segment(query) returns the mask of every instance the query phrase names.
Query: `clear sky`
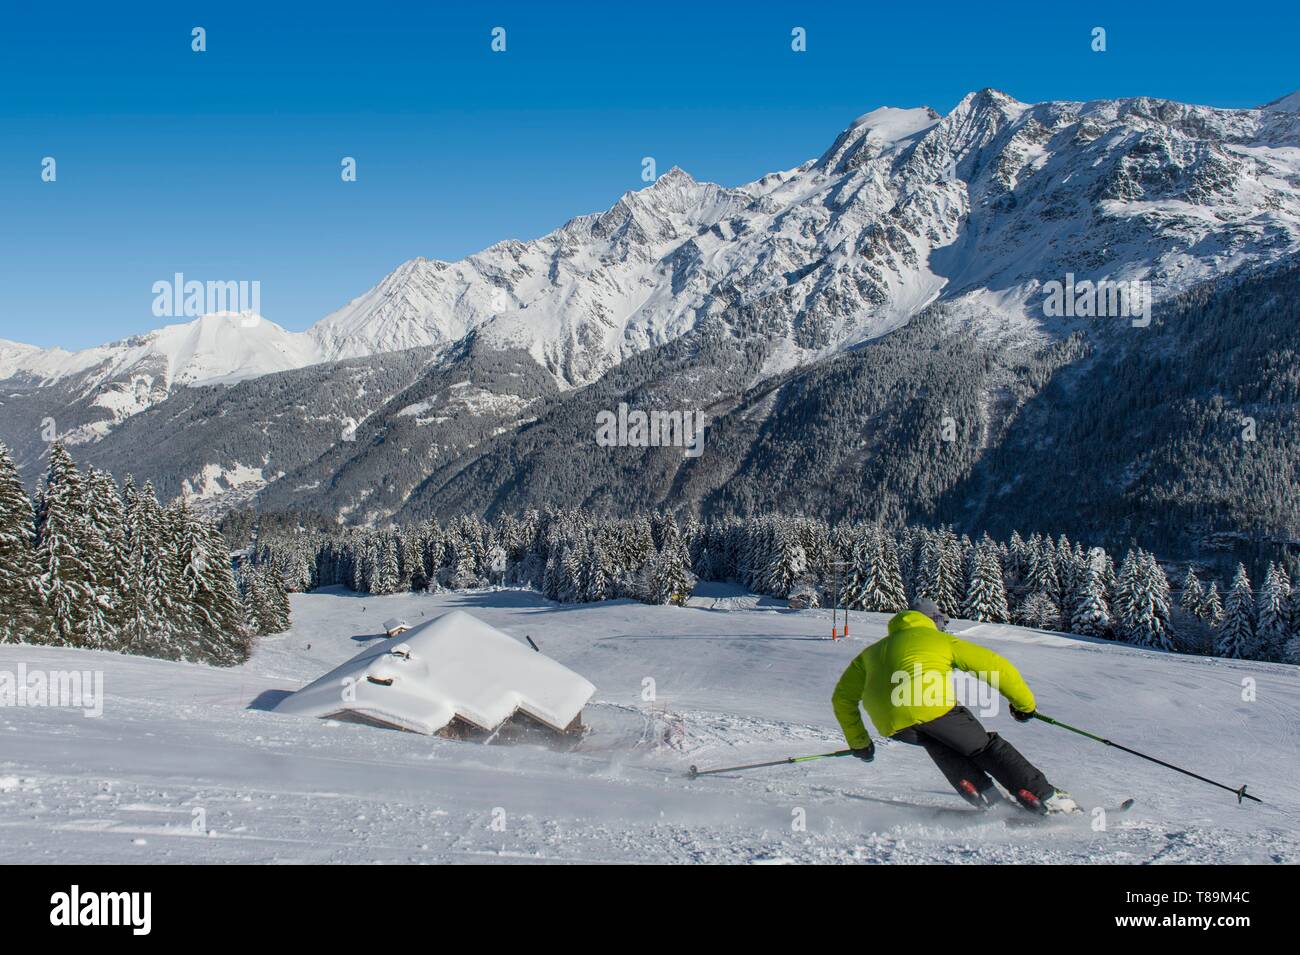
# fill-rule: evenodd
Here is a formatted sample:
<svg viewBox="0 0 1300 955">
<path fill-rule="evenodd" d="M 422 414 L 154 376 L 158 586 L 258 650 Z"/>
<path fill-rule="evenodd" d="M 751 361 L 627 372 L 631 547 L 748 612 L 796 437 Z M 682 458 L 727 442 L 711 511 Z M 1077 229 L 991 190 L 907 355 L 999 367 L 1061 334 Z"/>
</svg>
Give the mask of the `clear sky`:
<svg viewBox="0 0 1300 955">
<path fill-rule="evenodd" d="M 454 260 L 504 238 L 534 238 L 578 214 L 606 208 L 626 189 L 640 188 L 641 157 L 654 156 L 660 173 L 677 163 L 697 178 L 735 185 L 816 156 L 858 115 L 880 105 L 951 107 L 968 91 L 991 85 L 1025 101 L 1151 95 L 1226 107 L 1257 105 L 1300 88 L 1300 3 L 959 3 L 686 3 L 334 2 L 101 3 L 6 3 L 0 23 L 0 338 L 79 348 L 154 328 L 152 284 L 177 272 L 198 280 L 259 280 L 265 317 L 294 330 L 303 329 L 415 255 Z M 1091 29 L 1107 29 L 1107 52 L 1091 52 Z M 340 160 L 356 158 L 358 181 L 341 181 Z M 191 51 L 191 28 L 207 30 L 207 52 Z M 791 29 L 807 30 L 807 52 L 791 51 Z M 57 160 L 57 182 L 40 181 L 45 156 Z M 506 28 L 506 52 L 491 52 L 491 30 Z"/>
</svg>

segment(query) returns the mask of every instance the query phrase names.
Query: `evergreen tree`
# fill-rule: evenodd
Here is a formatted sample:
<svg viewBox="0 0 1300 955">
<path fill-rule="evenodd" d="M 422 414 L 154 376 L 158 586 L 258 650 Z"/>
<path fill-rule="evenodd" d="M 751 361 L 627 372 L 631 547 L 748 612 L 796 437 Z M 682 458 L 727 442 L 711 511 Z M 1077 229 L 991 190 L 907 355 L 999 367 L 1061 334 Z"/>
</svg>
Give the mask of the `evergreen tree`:
<svg viewBox="0 0 1300 955">
<path fill-rule="evenodd" d="M 1125 591 L 1125 616 L 1121 619 L 1122 634 L 1127 641 L 1143 647 L 1168 650 L 1173 648 L 1173 631 L 1170 619 L 1170 596 L 1167 578 L 1152 554 L 1140 552 L 1132 568 L 1132 572 Z"/>
<path fill-rule="evenodd" d="M 896 613 L 907 609 L 908 603 L 899 561 L 897 544 L 892 536 L 882 531 L 877 534 L 876 561 L 873 567 L 873 600 L 875 607 L 879 612 Z"/>
<path fill-rule="evenodd" d="M 1211 581 L 1202 600 L 1200 619 L 1212 626 L 1217 627 L 1223 619 L 1223 606 L 1216 581 Z"/>
<path fill-rule="evenodd" d="M 245 614 L 248 626 L 258 635 L 273 635 L 288 630 L 290 625 L 290 605 L 283 582 L 273 568 L 266 565 L 255 565 L 246 571 L 242 586 Z"/>
<path fill-rule="evenodd" d="M 1244 565 L 1239 563 L 1230 589 L 1225 601 L 1223 617 L 1216 640 L 1215 651 L 1217 655 L 1230 658 L 1253 658 L 1257 653 L 1258 647 L 1255 634 L 1255 604 L 1252 586 Z"/>
<path fill-rule="evenodd" d="M 56 443 L 51 448 L 46 477 L 36 504 L 34 549 L 39 593 L 50 622 L 49 642 L 65 646 L 87 646 L 96 635 L 102 633 L 103 624 L 93 584 L 93 575 L 85 556 L 88 551 L 85 520 L 86 498 L 82 477 L 62 444 Z"/>
<path fill-rule="evenodd" d="M 933 599 L 943 613 L 951 618 L 960 614 L 960 602 L 961 570 L 959 554 L 955 539 L 948 541 L 949 532 L 941 531 L 929 535 L 922 545 L 916 592 L 917 597 Z"/>
<path fill-rule="evenodd" d="M 961 614 L 963 618 L 983 622 L 995 622 L 1004 623 L 1010 620 L 1002 569 L 996 550 L 982 544 L 976 551 L 969 585 Z"/>
<path fill-rule="evenodd" d="M 1189 565 L 1183 580 L 1180 596 L 1180 607 L 1188 614 L 1201 620 L 1205 598 L 1205 592 L 1193 568 Z"/>
<path fill-rule="evenodd" d="M 1103 575 L 1104 571 L 1100 555 L 1090 555 L 1077 578 L 1070 627 L 1071 632 L 1082 635 L 1098 637 L 1106 635 L 1111 625 L 1110 612 L 1106 599 Z"/>
<path fill-rule="evenodd" d="M 647 564 L 642 583 L 642 598 L 645 602 L 655 604 L 682 604 L 689 595 L 695 581 L 688 567 L 688 556 L 682 543 L 678 541 L 676 545 L 662 551 Z"/>
<path fill-rule="evenodd" d="M 40 618 L 40 599 L 36 584 L 38 573 L 33 545 L 35 535 L 32 506 L 7 447 L 0 441 L 0 643 L 34 641 L 43 628 Z"/>
<path fill-rule="evenodd" d="M 1258 658 L 1281 661 L 1284 657 L 1286 644 L 1290 638 L 1290 600 L 1291 584 L 1284 568 L 1276 563 L 1270 562 L 1264 581 L 1258 591 L 1256 637 Z"/>
<path fill-rule="evenodd" d="M 1017 615 L 1018 621 L 1024 625 L 1042 629 L 1055 630 L 1060 630 L 1062 621 L 1059 608 L 1047 593 L 1040 591 L 1028 596 L 1018 610 Z"/>
<path fill-rule="evenodd" d="M 86 477 L 86 560 L 99 613 L 87 636 L 88 646 L 117 649 L 123 622 L 120 609 L 128 584 L 125 571 L 127 566 L 125 516 L 122 500 L 116 484 L 109 473 L 91 468 Z"/>
<path fill-rule="evenodd" d="M 225 547 L 215 527 L 182 505 L 176 514 L 180 524 L 178 554 L 182 595 L 199 656 L 225 664 L 239 663 L 245 660 L 250 649 L 245 631 L 240 595 Z"/>
<path fill-rule="evenodd" d="M 613 580 L 608 558 L 599 538 L 595 538 L 586 552 L 582 573 L 582 600 L 586 602 L 603 601 L 609 597 L 613 586 Z"/>
<path fill-rule="evenodd" d="M 799 542 L 793 528 L 783 522 L 775 530 L 772 549 L 760 578 L 760 591 L 778 597 L 788 597 L 796 581 L 808 571 L 808 560 L 806 550 Z M 676 548 L 670 548 L 675 554 Z"/>
<path fill-rule="evenodd" d="M 182 614 L 176 604 L 181 589 L 173 589 L 174 558 L 162 511 L 150 481 L 136 491 L 128 479 L 124 492 L 126 509 L 128 565 L 125 572 L 129 587 L 125 615 L 124 647 L 132 652 L 175 658 L 183 654 L 183 649 L 174 645 L 173 628 Z"/>
</svg>

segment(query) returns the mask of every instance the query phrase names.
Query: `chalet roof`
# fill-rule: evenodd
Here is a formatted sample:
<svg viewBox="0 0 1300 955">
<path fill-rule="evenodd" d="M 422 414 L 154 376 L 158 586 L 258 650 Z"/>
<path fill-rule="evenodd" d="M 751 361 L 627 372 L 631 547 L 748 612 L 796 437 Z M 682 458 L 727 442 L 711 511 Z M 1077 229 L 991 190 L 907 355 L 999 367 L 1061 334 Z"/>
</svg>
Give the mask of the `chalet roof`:
<svg viewBox="0 0 1300 955">
<path fill-rule="evenodd" d="M 580 713 L 596 689 L 587 679 L 464 611 L 456 610 L 375 644 L 281 701 L 275 711 L 320 717 L 351 715 L 426 734 L 436 733 L 458 717 L 483 730 L 494 730 L 519 710 L 556 730 L 564 730 Z"/>
</svg>

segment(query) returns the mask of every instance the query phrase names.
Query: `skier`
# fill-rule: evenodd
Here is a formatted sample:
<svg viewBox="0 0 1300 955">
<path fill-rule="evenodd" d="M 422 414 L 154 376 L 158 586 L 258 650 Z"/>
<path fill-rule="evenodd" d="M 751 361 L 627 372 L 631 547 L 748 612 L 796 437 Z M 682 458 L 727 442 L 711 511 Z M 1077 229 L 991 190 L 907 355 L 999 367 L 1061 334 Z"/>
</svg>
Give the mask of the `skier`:
<svg viewBox="0 0 1300 955">
<path fill-rule="evenodd" d="M 991 651 L 942 632 L 948 621 L 932 599 L 922 598 L 890 620 L 886 637 L 865 649 L 849 665 L 835 687 L 831 703 L 854 756 L 869 762 L 874 758 L 875 747 L 863 723 L 858 704 L 862 704 L 880 735 L 923 747 L 957 792 L 970 804 L 986 810 L 1002 801 L 994 785 L 995 779 L 1025 808 L 1042 814 L 1081 811 L 1069 794 L 1057 789 L 1005 739 L 986 730 L 966 707 L 956 704 L 950 675 L 955 668 L 977 675 L 1009 700 L 1013 717 L 1022 723 L 1034 718 L 1034 696 L 1012 663 Z"/>
</svg>

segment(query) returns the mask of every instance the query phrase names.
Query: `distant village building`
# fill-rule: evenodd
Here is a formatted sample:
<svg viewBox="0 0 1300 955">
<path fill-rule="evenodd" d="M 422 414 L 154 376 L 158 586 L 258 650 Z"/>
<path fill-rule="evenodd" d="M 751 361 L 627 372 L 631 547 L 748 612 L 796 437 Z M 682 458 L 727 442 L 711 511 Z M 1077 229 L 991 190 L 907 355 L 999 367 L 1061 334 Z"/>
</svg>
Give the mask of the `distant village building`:
<svg viewBox="0 0 1300 955">
<path fill-rule="evenodd" d="M 411 629 L 411 625 L 404 619 L 394 617 L 384 621 L 383 625 L 385 632 L 388 637 L 393 637 Z"/>
<path fill-rule="evenodd" d="M 582 711 L 596 689 L 590 682 L 568 668 L 466 612 L 457 610 L 410 629 L 399 619 L 384 623 L 404 626 L 397 634 L 370 648 L 279 702 L 275 711 L 366 724 L 455 739 L 502 742 L 541 738 L 575 741 L 583 734 Z"/>
</svg>

